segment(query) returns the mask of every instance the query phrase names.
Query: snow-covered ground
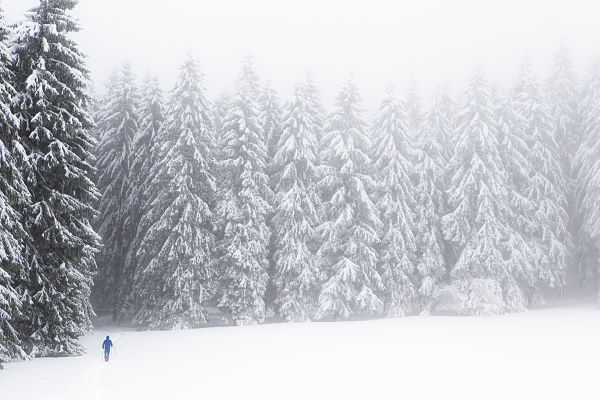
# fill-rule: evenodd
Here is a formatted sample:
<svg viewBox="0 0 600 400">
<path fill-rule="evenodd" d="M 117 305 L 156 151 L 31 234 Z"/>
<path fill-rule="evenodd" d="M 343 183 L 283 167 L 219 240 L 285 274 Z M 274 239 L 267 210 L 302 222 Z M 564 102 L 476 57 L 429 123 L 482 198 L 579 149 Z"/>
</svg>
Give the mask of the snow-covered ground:
<svg viewBox="0 0 600 400">
<path fill-rule="evenodd" d="M 49 358 L 8 364 L 0 373 L 0 400 L 171 399 L 407 399 L 482 399 L 489 400 L 598 398 L 600 388 L 600 309 L 593 307 L 571 306 L 496 317 L 417 317 L 357 322 L 286 324 L 276 324 L 248 327 L 224 327 L 182 331 L 138 332 L 103 327 L 82 340 L 89 350 L 85 356 L 69 358 Z M 111 363 L 102 363 L 101 342 L 109 333 L 115 346 Z"/>
</svg>

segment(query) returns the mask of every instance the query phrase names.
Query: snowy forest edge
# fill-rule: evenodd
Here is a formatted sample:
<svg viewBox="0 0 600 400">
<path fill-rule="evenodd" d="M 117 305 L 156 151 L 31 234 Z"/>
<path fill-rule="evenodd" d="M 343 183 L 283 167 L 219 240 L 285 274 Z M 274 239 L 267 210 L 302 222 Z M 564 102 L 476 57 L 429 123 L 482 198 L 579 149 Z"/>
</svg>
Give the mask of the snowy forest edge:
<svg viewBox="0 0 600 400">
<path fill-rule="evenodd" d="M 350 79 L 340 90 L 332 110 L 325 110 L 311 76 L 297 84 L 291 97 L 282 102 L 274 88 L 260 80 L 250 58 L 244 61 L 233 91 L 209 100 L 197 62 L 190 55 L 183 61 L 174 89 L 166 96 L 157 78 L 147 77 L 139 87 L 128 63 L 113 73 L 101 99 L 90 98 L 85 58 L 69 35 L 79 29 L 70 12 L 76 1 L 45 1 L 16 26 L 0 25 L 0 317 L 0 363 L 16 358 L 81 353 L 78 337 L 90 331 L 93 313 L 112 313 L 115 323 L 147 329 L 195 328 L 207 325 L 212 319 L 240 325 L 264 322 L 270 312 L 283 321 L 335 320 L 379 316 L 391 317 L 432 313 L 476 315 L 523 311 L 561 297 L 597 292 L 600 155 L 600 68 L 595 63 L 584 78 L 577 79 L 565 48 L 556 53 L 551 75 L 538 81 L 527 62 L 522 63 L 511 86 L 503 90 L 487 82 L 482 71 L 476 70 L 458 99 L 441 88 L 422 110 L 415 86 L 402 98 L 389 88 L 373 121 L 365 121 L 359 89 Z"/>
</svg>

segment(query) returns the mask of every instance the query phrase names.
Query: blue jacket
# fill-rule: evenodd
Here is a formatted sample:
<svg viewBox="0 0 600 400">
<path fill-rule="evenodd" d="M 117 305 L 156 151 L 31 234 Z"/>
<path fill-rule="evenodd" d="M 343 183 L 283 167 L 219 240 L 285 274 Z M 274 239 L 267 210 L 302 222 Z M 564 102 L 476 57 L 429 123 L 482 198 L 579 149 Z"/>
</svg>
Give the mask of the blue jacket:
<svg viewBox="0 0 600 400">
<path fill-rule="evenodd" d="M 110 348 L 113 346 L 112 342 L 109 338 L 108 335 L 102 345 L 102 347 L 106 353 L 108 353 L 110 352 Z"/>
</svg>

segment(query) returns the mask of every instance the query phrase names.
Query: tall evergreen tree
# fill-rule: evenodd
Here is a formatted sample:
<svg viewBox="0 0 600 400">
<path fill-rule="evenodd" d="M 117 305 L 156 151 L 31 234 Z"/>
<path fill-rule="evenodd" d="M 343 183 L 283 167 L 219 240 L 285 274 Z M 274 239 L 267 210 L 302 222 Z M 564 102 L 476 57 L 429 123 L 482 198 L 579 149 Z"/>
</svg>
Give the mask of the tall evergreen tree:
<svg viewBox="0 0 600 400">
<path fill-rule="evenodd" d="M 574 159 L 573 167 L 577 194 L 575 198 L 576 224 L 578 228 L 577 243 L 577 254 L 580 279 L 580 285 L 585 286 L 587 281 L 593 282 L 594 289 L 598 292 L 599 285 L 600 253 L 600 225 L 599 221 L 600 211 L 600 182 L 600 165 L 596 162 L 600 156 L 600 60 L 596 60 L 592 65 L 585 83 L 581 103 L 582 124 L 581 124 L 583 139 Z"/>
<path fill-rule="evenodd" d="M 96 167 L 98 171 L 97 184 L 102 196 L 98 206 L 99 215 L 96 221 L 97 230 L 104 242 L 104 248 L 98 258 L 99 271 L 96 283 L 95 297 L 102 301 L 95 304 L 102 309 L 113 311 L 113 318 L 116 320 L 124 299 L 120 298 L 126 256 L 136 228 L 125 225 L 132 210 L 127 207 L 131 188 L 130 173 L 133 154 L 132 149 L 134 139 L 138 132 L 138 110 L 139 98 L 130 64 L 126 62 L 121 69 L 114 88 L 109 87 L 98 125 L 100 132 L 100 141 L 96 150 L 97 158 Z"/>
<path fill-rule="evenodd" d="M 561 289 L 565 282 L 569 245 L 566 187 L 561 168 L 558 145 L 555 140 L 553 132 L 553 120 L 546 102 L 547 97 L 532 75 L 529 64 L 523 63 L 514 90 L 514 98 L 515 112 L 524 119 L 525 139 L 528 146 L 528 158 L 532 166 L 532 170 L 527 188 L 526 196 L 534 206 L 534 228 L 532 235 L 537 245 L 542 247 L 535 262 L 537 270 L 536 283 L 532 286 L 538 290 L 544 287 Z"/>
<path fill-rule="evenodd" d="M 7 45 L 9 31 L 4 22 L 4 12 L 0 7 L 0 369 L 3 363 L 13 358 L 27 356 L 22 348 L 21 337 L 15 325 L 21 317 L 22 295 L 14 286 L 16 277 L 23 283 L 28 266 L 23 255 L 24 246 L 28 241 L 28 236 L 22 224 L 21 210 L 25 210 L 30 203 L 30 195 L 20 171 L 25 167 L 26 155 L 18 140 L 18 121 L 11 110 L 11 104 L 15 91 L 11 83 L 14 79 L 14 75 L 9 69 L 13 59 Z"/>
<path fill-rule="evenodd" d="M 269 187 L 266 166 L 267 149 L 259 118 L 256 90 L 257 83 L 254 71 L 245 63 L 236 85 L 236 93 L 231 100 L 229 109 L 223 125 L 223 141 L 222 158 L 218 164 L 224 181 L 220 190 L 217 212 L 220 221 L 222 238 L 218 246 L 218 258 L 220 281 L 219 307 L 229 319 L 238 325 L 259 323 L 265 319 L 265 301 L 264 297 L 267 283 L 268 251 L 270 236 L 267 219 L 271 209 L 269 203 L 272 193 Z"/>
<path fill-rule="evenodd" d="M 318 210 L 320 200 L 316 189 L 318 144 L 317 129 L 305 85 L 301 84 L 296 87 L 293 97 L 286 105 L 282 120 L 281 135 L 272 165 L 273 177 L 273 187 L 275 194 L 275 212 L 272 222 L 274 249 L 274 284 L 276 292 L 275 303 L 279 314 L 288 321 L 310 320 L 314 315 L 318 291 L 318 276 L 315 243 L 315 230 L 319 222 Z"/>
<path fill-rule="evenodd" d="M 17 26 L 13 45 L 16 56 L 16 71 L 14 109 L 20 121 L 20 134 L 31 164 L 24 172 L 32 199 L 31 204 L 24 212 L 25 226 L 32 242 L 25 250 L 29 271 L 24 283 L 30 296 L 23 301 L 23 335 L 27 352 L 32 355 L 73 354 L 83 352 L 76 339 L 91 328 L 90 317 L 93 313 L 89 301 L 92 276 L 96 268 L 94 258 L 101 241 L 91 226 L 91 221 L 96 215 L 93 205 L 98 198 L 98 192 L 91 178 L 94 170 L 90 163 L 92 159 L 91 150 L 95 142 L 89 132 L 94 124 L 88 113 L 88 74 L 85 64 L 85 59 L 71 35 L 79 30 L 77 22 L 69 13 L 77 5 L 77 0 L 45 0 L 26 14 L 26 19 Z"/>
<path fill-rule="evenodd" d="M 141 92 L 141 102 L 138 107 L 139 127 L 134 137 L 131 145 L 132 151 L 129 178 L 130 183 L 125 206 L 128 211 L 125 225 L 135 232 L 132 243 L 128 247 L 126 255 L 122 280 L 118 297 L 123 300 L 118 312 L 119 322 L 126 323 L 131 320 L 133 311 L 132 296 L 133 279 L 140 261 L 136 254 L 149 228 L 148 224 L 154 221 L 144 220 L 145 224 L 141 224 L 143 216 L 148 210 L 157 193 L 152 193 L 151 185 L 153 168 L 160 162 L 161 148 L 165 141 L 161 136 L 161 128 L 165 118 L 163 94 L 157 78 L 153 77 L 147 77 L 143 84 Z"/>
<path fill-rule="evenodd" d="M 442 226 L 445 238 L 453 242 L 459 249 L 459 257 L 450 272 L 450 280 L 462 296 L 464 312 L 471 314 L 494 314 L 510 311 L 523 310 L 526 302 L 514 278 L 505 264 L 504 244 L 511 233 L 507 220 L 508 208 L 507 173 L 500 158 L 497 125 L 494 119 L 494 111 L 490 99 L 490 90 L 481 72 L 477 71 L 470 81 L 465 94 L 465 104 L 458 116 L 456 149 L 449 166 L 449 174 L 448 205 L 451 212 L 442 218 Z"/>
<path fill-rule="evenodd" d="M 397 316 L 412 312 L 416 308 L 417 298 L 417 242 L 415 236 L 415 216 L 413 212 L 416 204 L 415 192 L 410 175 L 413 169 L 414 155 L 409 136 L 408 117 L 404 103 L 393 94 L 393 88 L 389 88 L 379 110 L 379 114 L 374 125 L 374 142 L 373 149 L 375 188 L 373 195 L 380 218 L 383 224 L 379 237 L 377 267 L 385 286 L 382 298 L 384 306 L 384 313 L 389 316 Z"/>
<path fill-rule="evenodd" d="M 335 318 L 345 318 L 362 313 L 374 314 L 382 303 L 377 294 L 382 288 L 381 278 L 376 269 L 377 254 L 375 247 L 378 241 L 377 232 L 381 225 L 376 207 L 371 200 L 368 193 L 374 186 L 373 178 L 369 174 L 371 167 L 371 160 L 367 152 L 370 148 L 370 141 L 365 132 L 365 123 L 361 115 L 360 96 L 354 83 L 350 81 L 344 85 L 337 98 L 335 109 L 329 117 L 325 127 L 323 161 L 327 167 L 327 174 L 321 179 L 322 191 L 325 195 L 322 211 L 322 224 L 319 230 L 323 242 L 317 254 L 322 261 L 321 270 L 325 279 L 319 298 L 318 319 L 331 315 Z"/>
<path fill-rule="evenodd" d="M 267 82 L 261 89 L 258 101 L 258 105 L 260 112 L 260 121 L 267 152 L 267 156 L 265 160 L 269 177 L 269 183 L 271 190 L 274 190 L 275 181 L 273 176 L 277 171 L 272 169 L 273 161 L 281 133 L 281 108 L 278 95 L 275 89 Z M 267 285 L 265 299 L 267 309 L 272 308 L 275 295 L 274 270 L 274 253 L 276 250 L 275 236 L 271 235 L 269 247 L 269 264 L 268 273 L 269 279 Z M 271 231 L 275 228 L 272 219 L 272 213 L 267 220 Z"/>
<path fill-rule="evenodd" d="M 552 117 L 554 138 L 559 148 L 559 159 L 567 188 L 566 194 L 567 200 L 567 210 L 569 221 L 568 227 L 571 237 L 575 239 L 573 248 L 584 249 L 585 238 L 582 236 L 581 225 L 577 218 L 578 211 L 576 207 L 577 201 L 576 195 L 577 191 L 576 174 L 574 167 L 574 161 L 575 155 L 582 141 L 582 124 L 580 112 L 578 80 L 573 68 L 570 56 L 565 46 L 561 45 L 555 55 L 552 72 L 547 82 L 547 89 L 550 111 Z M 568 262 L 567 279 L 571 283 L 577 280 L 579 274 L 575 265 L 581 263 L 574 250 L 570 255 Z"/>
<path fill-rule="evenodd" d="M 166 120 L 161 131 L 167 140 L 160 150 L 159 163 L 152 168 L 149 193 L 154 193 L 144 218 L 143 225 L 150 227 L 143 235 L 138 252 L 142 265 L 136 272 L 133 290 L 135 294 L 133 322 L 138 325 L 153 328 L 187 328 L 200 326 L 206 323 L 206 314 L 204 307 L 211 294 L 210 281 L 212 277 L 210 264 L 215 243 L 214 230 L 215 217 L 212 210 L 216 187 L 213 173 L 215 166 L 211 107 L 206 98 L 201 75 L 193 58 L 189 55 L 181 69 L 178 80 L 171 96 Z"/>
<path fill-rule="evenodd" d="M 416 231 L 419 286 L 420 312 L 427 315 L 436 306 L 435 301 L 439 289 L 447 274 L 446 268 L 447 248 L 444 241 L 441 226 L 441 219 L 446 210 L 443 192 L 446 186 L 444 179 L 446 172 L 447 165 L 453 153 L 454 127 L 453 104 L 447 92 L 442 92 L 435 97 L 432 105 L 426 116 L 422 133 L 417 143 L 414 178 L 416 195 L 415 218 Z"/>
<path fill-rule="evenodd" d="M 514 102 L 510 97 L 506 98 L 502 97 L 497 93 L 494 103 L 496 107 L 496 117 L 498 124 L 500 147 L 500 154 L 507 172 L 507 184 L 509 217 L 508 221 L 513 231 L 507 242 L 507 258 L 506 262 L 511 272 L 528 298 L 529 303 L 539 303 L 541 299 L 539 292 L 535 290 L 538 277 L 539 261 L 544 256 L 542 247 L 537 245 L 534 235 L 535 228 L 534 215 L 536 207 L 534 201 L 529 197 L 530 177 L 534 175 L 534 171 L 529 154 L 529 150 L 527 142 L 527 122 L 524 117 L 516 113 Z"/>
</svg>

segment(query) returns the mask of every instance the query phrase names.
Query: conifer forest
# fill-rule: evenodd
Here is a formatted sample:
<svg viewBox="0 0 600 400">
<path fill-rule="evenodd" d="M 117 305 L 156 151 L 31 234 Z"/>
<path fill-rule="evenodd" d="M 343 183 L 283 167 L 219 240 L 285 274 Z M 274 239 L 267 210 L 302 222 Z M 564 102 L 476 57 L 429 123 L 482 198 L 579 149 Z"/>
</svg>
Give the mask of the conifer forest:
<svg viewBox="0 0 600 400">
<path fill-rule="evenodd" d="M 115 325 L 143 330 L 187 329 L 218 325 L 253 325 L 268 322 L 340 321 L 430 315 L 494 315 L 522 312 L 574 298 L 600 299 L 600 60 L 589 59 L 585 74 L 575 71 L 568 47 L 557 44 L 548 75 L 539 75 L 529 60 L 506 64 L 513 77 L 509 84 L 499 84 L 474 65 L 469 79 L 454 91 L 441 84 L 431 95 L 422 96 L 415 85 L 388 86 L 375 113 L 366 112 L 359 85 L 349 77 L 333 99 L 324 99 L 316 79 L 319 71 L 308 72 L 285 97 L 262 74 L 251 55 L 239 61 L 239 74 L 226 93 L 210 93 L 205 85 L 212 78 L 202 72 L 202 48 L 183 55 L 170 88 L 159 77 L 141 75 L 129 62 L 116 61 L 110 79 L 92 86 L 86 58 L 75 37 L 81 26 L 72 13 L 78 0 L 42 0 L 15 25 L 0 19 L 0 365 L 16 359 L 81 354 L 84 350 L 78 339 L 91 331 L 94 316 L 109 314 Z"/>
</svg>

